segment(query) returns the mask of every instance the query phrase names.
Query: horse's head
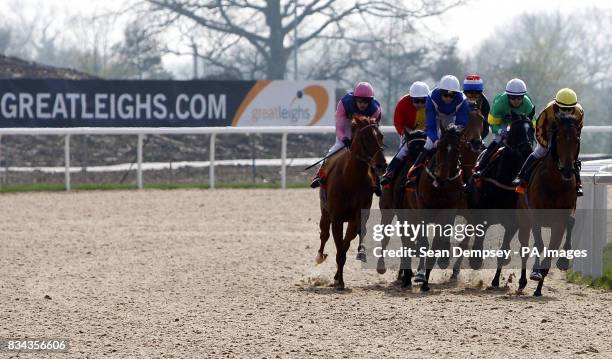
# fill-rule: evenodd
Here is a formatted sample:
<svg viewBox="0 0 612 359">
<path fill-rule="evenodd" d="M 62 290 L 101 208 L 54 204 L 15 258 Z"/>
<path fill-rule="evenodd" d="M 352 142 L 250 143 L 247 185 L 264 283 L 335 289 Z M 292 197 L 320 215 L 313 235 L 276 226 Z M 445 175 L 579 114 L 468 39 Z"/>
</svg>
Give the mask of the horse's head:
<svg viewBox="0 0 612 359">
<path fill-rule="evenodd" d="M 382 175 L 386 169 L 386 160 L 384 156 L 383 135 L 378 126 L 378 122 L 374 119 L 367 117 L 357 117 L 352 120 L 352 136 L 351 153 L 358 159 L 366 162 L 373 167 L 377 175 Z"/>
<path fill-rule="evenodd" d="M 436 165 L 434 169 L 434 174 L 438 182 L 442 184 L 448 180 L 453 180 L 458 173 L 459 155 L 459 148 L 461 141 L 461 130 L 452 124 L 447 129 L 443 129 L 442 133 L 437 145 L 437 150 L 435 156 L 435 161 Z"/>
<path fill-rule="evenodd" d="M 557 167 L 561 174 L 563 179 L 567 181 L 571 180 L 574 176 L 576 169 L 575 165 L 577 161 L 580 143 L 579 130 L 578 132 L 576 117 L 572 114 L 568 114 L 560 113 L 558 122 L 552 126 L 551 141 L 550 140 L 549 150 L 554 159 L 557 163 Z"/>
<path fill-rule="evenodd" d="M 405 140 L 408 151 L 409 158 L 415 159 L 418 155 L 418 154 L 422 152 L 427 136 L 425 132 L 420 130 L 414 130 L 416 131 L 406 132 L 405 136 Z"/>
<path fill-rule="evenodd" d="M 512 113 L 512 120 L 506 142 L 507 147 L 513 151 L 520 159 L 526 159 L 532 151 L 532 145 L 531 147 L 533 128 L 532 121 L 525 115 Z"/>
<path fill-rule="evenodd" d="M 464 138 L 466 143 L 467 143 L 471 146 L 473 151 L 480 151 L 482 144 L 483 120 L 484 120 L 482 114 L 477 110 L 472 110 L 469 114 L 468 121 L 466 126 L 462 133 L 462 137 Z"/>
</svg>

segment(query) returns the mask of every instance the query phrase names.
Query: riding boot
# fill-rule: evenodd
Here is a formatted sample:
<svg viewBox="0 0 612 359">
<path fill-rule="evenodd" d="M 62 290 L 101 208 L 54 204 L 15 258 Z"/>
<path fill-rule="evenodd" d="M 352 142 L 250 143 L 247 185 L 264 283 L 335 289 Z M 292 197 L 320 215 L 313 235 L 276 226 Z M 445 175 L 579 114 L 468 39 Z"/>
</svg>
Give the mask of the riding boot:
<svg viewBox="0 0 612 359">
<path fill-rule="evenodd" d="M 516 186 L 517 186 L 515 190 L 518 193 L 525 193 L 527 185 L 528 179 L 529 179 L 535 163 L 538 159 L 532 154 L 530 154 L 523 165 L 516 179 L 511 183 Z"/>
<path fill-rule="evenodd" d="M 481 174 L 488 165 L 490 159 L 500 146 L 497 142 L 494 141 L 489 144 L 483 155 L 481 160 L 477 163 L 474 169 L 473 177 L 476 179 L 480 178 Z"/>
<path fill-rule="evenodd" d="M 325 163 L 324 161 L 319 168 L 316 175 L 313 179 L 310 185 L 311 188 L 316 188 L 320 186 L 321 185 L 325 184 L 325 175 L 323 170 L 323 166 Z"/>
<path fill-rule="evenodd" d="M 382 194 L 382 190 L 380 178 L 377 176 L 375 176 L 375 185 L 373 189 L 374 193 L 377 197 L 380 197 Z"/>
<path fill-rule="evenodd" d="M 407 190 L 412 192 L 416 190 L 417 179 L 420 173 L 422 167 L 424 167 L 426 161 L 433 155 L 434 151 L 424 149 L 419 155 L 410 169 L 407 176 L 408 178 L 406 182 L 405 186 Z"/>
<path fill-rule="evenodd" d="M 575 169 L 576 189 L 576 193 L 577 197 L 580 197 L 584 195 L 580 176 L 581 165 L 581 161 L 577 160 L 575 164 L 576 170 Z"/>
<path fill-rule="evenodd" d="M 380 181 L 380 184 L 384 187 L 385 187 L 390 184 L 393 180 L 395 176 L 397 170 L 401 163 L 400 159 L 396 157 L 394 157 L 389 164 L 386 172 L 382 177 Z"/>
</svg>

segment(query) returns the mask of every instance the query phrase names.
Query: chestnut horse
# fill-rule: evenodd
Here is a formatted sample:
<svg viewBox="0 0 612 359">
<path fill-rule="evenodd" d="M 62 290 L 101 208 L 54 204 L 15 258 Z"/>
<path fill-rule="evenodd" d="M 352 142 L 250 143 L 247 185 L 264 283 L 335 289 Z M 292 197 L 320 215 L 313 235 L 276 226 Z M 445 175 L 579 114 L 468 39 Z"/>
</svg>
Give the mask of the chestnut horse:
<svg viewBox="0 0 612 359">
<path fill-rule="evenodd" d="M 416 210 L 437 209 L 445 210 L 456 209 L 467 209 L 467 203 L 459 158 L 459 154 L 461 143 L 461 132 L 452 124 L 448 129 L 443 129 L 437 145 L 437 149 L 432 159 L 419 174 L 418 183 L 416 192 L 407 192 L 405 197 L 406 207 Z M 415 281 L 422 282 L 421 291 L 429 291 L 428 281 L 431 270 L 435 263 L 437 258 L 421 258 L 420 265 L 421 269 L 417 275 Z M 450 250 L 450 240 L 447 238 L 435 237 L 432 243 L 432 250 L 444 249 Z M 437 222 L 442 225 L 454 223 L 454 216 L 449 215 Z M 438 258 L 438 263 L 441 268 L 446 268 L 451 258 Z M 427 238 L 419 238 L 417 246 L 421 247 L 426 246 Z M 427 223 L 428 218 L 414 218 L 418 221 L 424 219 Z M 425 267 L 425 274 L 421 271 Z"/>
<path fill-rule="evenodd" d="M 544 246 L 541 233 L 541 227 L 551 227 L 551 234 L 548 249 L 557 250 L 560 246 L 563 235 L 567 229 L 567 236 L 564 245 L 564 249 L 571 250 L 571 228 L 574 224 L 572 215 L 575 210 L 577 202 L 575 173 L 580 170 L 576 167 L 579 152 L 580 138 L 575 117 L 571 115 L 561 116 L 558 123 L 552 125 L 550 142 L 548 148 L 548 153 L 536 164 L 524 194 L 519 196 L 518 204 L 519 210 L 519 240 L 522 247 L 529 247 L 529 234 L 530 228 L 534 236 L 534 244 L 541 255 Z M 530 279 L 539 282 L 533 296 L 540 296 L 544 280 L 549 271 L 552 258 L 545 256 L 541 263 L 537 255 Z M 521 275 L 519 282 L 519 291 L 523 290 L 527 284 L 526 273 L 527 256 L 523 255 Z M 559 258 L 556 265 L 562 269 L 567 269 L 567 259 Z"/>
<path fill-rule="evenodd" d="M 383 136 L 375 120 L 368 118 L 360 118 L 352 120 L 352 141 L 350 150 L 340 153 L 328 170 L 326 185 L 320 187 L 321 214 L 320 225 L 320 246 L 316 259 L 317 264 L 323 262 L 327 256 L 324 252 L 325 245 L 330 235 L 330 225 L 336 248 L 336 255 L 337 271 L 334 277 L 334 286 L 339 290 L 343 290 L 345 286 L 343 278 L 343 269 L 350 243 L 359 233 L 360 239 L 366 234 L 361 232 L 362 209 L 366 214 L 371 207 L 375 180 L 372 168 L 377 176 L 382 175 L 386 168 L 386 162 L 383 150 Z M 343 222 L 348 222 L 346 233 L 343 238 Z"/>
</svg>

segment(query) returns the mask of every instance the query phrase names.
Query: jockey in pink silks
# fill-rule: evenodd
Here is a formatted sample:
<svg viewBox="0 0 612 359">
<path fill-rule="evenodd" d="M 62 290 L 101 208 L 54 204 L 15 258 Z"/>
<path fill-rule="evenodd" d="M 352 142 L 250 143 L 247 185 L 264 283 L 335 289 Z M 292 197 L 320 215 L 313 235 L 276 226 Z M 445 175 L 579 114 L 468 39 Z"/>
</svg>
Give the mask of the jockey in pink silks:
<svg viewBox="0 0 612 359">
<path fill-rule="evenodd" d="M 351 138 L 351 122 L 354 116 L 365 116 L 373 118 L 380 122 L 382 111 L 379 101 L 374 96 L 374 90 L 371 84 L 367 82 L 360 82 L 355 86 L 354 91 L 346 93 L 338 103 L 335 116 L 336 140 L 334 144 L 328 151 L 328 155 L 338 152 L 343 148 L 350 148 Z M 324 166 L 325 162 L 323 162 L 311 184 L 311 188 L 316 188 L 325 183 L 325 173 Z"/>
</svg>

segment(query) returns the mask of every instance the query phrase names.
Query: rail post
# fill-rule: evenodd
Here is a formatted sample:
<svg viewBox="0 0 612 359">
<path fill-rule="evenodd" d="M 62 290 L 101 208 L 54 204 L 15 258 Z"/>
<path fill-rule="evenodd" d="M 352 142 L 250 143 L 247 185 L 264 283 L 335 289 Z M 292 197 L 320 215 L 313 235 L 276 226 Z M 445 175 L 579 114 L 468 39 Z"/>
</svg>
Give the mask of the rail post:
<svg viewBox="0 0 612 359">
<path fill-rule="evenodd" d="M 215 187 L 215 170 L 214 166 L 215 154 L 215 145 L 216 133 L 211 133 L 210 137 L 209 166 L 209 187 L 212 189 L 216 188 Z"/>
<path fill-rule="evenodd" d="M 287 137 L 288 134 L 286 132 L 282 134 L 281 149 L 281 187 L 282 189 L 286 189 L 286 167 Z"/>
<path fill-rule="evenodd" d="M 2 136 L 0 133 L 0 167 L 2 164 Z M 3 182 L 3 178 L 0 178 L 0 189 L 2 188 Z M 6 176 L 6 173 L 5 174 Z"/>
<path fill-rule="evenodd" d="M 143 151 L 143 143 L 144 135 L 142 134 L 138 134 L 137 149 L 137 183 L 138 189 L 143 189 L 143 177 L 142 173 Z"/>
<path fill-rule="evenodd" d="M 64 148 L 65 172 L 65 190 L 70 192 L 71 188 L 70 167 L 70 139 L 71 135 L 66 133 L 65 138 Z"/>
</svg>

